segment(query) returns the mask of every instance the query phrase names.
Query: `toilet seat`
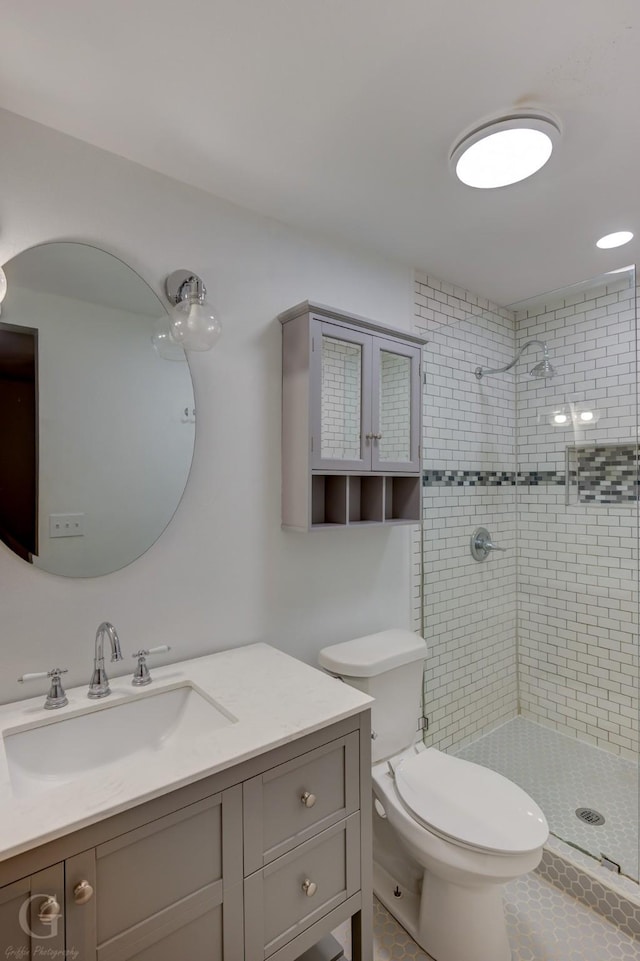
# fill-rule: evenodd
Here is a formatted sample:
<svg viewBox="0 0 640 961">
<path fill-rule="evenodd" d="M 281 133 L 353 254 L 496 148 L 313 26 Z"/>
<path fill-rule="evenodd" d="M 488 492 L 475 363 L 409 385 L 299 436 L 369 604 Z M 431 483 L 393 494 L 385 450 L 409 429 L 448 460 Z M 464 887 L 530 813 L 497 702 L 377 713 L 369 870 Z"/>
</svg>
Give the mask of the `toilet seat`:
<svg viewBox="0 0 640 961">
<path fill-rule="evenodd" d="M 516 855 L 535 850 L 547 842 L 548 828 L 544 814 L 535 802 L 519 787 L 501 775 L 481 766 L 434 749 L 428 749 L 418 754 L 403 758 L 394 767 L 396 790 L 403 804 L 419 823 L 429 830 L 455 843 L 482 851 Z"/>
</svg>

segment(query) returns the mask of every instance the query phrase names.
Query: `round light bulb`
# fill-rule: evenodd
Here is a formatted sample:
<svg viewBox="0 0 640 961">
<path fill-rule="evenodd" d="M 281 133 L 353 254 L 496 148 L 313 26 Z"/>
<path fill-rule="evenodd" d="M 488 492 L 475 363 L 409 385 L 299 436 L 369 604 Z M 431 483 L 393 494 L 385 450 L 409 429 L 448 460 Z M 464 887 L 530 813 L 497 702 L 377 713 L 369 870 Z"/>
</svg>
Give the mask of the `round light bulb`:
<svg viewBox="0 0 640 961">
<path fill-rule="evenodd" d="M 558 412 L 553 415 L 553 422 L 558 425 L 562 425 L 567 423 L 568 419 L 568 415 L 562 412 Z"/>
<path fill-rule="evenodd" d="M 602 237 L 596 242 L 596 246 L 601 249 L 609 249 L 621 246 L 631 241 L 634 235 L 631 231 L 617 231 Z"/>
<path fill-rule="evenodd" d="M 6 276 L 3 269 L 0 266 L 0 305 L 4 299 L 6 295 L 7 289 L 7 283 Z"/>
<path fill-rule="evenodd" d="M 594 413 L 592 411 L 586 410 L 581 412 L 579 416 L 581 421 L 585 422 L 589 422 L 593 421 L 594 417 Z"/>
<path fill-rule="evenodd" d="M 221 324 L 212 308 L 206 301 L 202 303 L 192 298 L 180 302 L 172 309 L 170 317 L 170 331 L 174 341 L 182 346 L 185 350 L 200 351 L 207 351 L 214 345 L 219 338 L 222 330 Z"/>
<path fill-rule="evenodd" d="M 160 357 L 166 360 L 180 362 L 186 362 L 186 357 L 185 352 L 182 346 L 175 341 L 171 333 L 169 325 L 169 317 L 165 316 L 155 322 L 151 339 L 154 348 Z"/>
</svg>

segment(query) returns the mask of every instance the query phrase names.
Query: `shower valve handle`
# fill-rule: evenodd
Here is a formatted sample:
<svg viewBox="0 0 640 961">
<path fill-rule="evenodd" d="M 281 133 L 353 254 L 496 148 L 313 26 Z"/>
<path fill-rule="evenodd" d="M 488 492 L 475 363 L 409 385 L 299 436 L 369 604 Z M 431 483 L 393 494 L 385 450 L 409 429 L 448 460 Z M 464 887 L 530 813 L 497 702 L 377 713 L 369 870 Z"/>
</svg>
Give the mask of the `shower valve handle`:
<svg viewBox="0 0 640 961">
<path fill-rule="evenodd" d="M 494 544 L 491 536 L 487 529 L 480 527 L 473 531 L 470 544 L 471 552 L 474 560 L 482 562 L 489 556 L 490 552 L 495 551 L 505 552 L 507 549 Z"/>
</svg>

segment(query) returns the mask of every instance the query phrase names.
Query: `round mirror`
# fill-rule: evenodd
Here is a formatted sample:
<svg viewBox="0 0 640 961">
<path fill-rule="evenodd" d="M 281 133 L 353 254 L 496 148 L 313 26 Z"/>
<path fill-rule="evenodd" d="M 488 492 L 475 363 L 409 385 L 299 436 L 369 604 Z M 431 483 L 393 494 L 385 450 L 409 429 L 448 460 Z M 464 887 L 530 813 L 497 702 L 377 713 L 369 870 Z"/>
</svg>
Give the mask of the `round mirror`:
<svg viewBox="0 0 640 961">
<path fill-rule="evenodd" d="M 168 313 L 152 289 L 128 265 L 103 250 L 81 243 L 53 242 L 27 249 L 3 266 L 8 284 L 0 315 L 0 539 L 20 557 L 44 571 L 71 577 L 97 576 L 117 570 L 135 560 L 153 544 L 170 521 L 184 491 L 192 459 L 195 434 L 194 392 L 183 349 L 159 350 L 157 333 Z"/>
</svg>

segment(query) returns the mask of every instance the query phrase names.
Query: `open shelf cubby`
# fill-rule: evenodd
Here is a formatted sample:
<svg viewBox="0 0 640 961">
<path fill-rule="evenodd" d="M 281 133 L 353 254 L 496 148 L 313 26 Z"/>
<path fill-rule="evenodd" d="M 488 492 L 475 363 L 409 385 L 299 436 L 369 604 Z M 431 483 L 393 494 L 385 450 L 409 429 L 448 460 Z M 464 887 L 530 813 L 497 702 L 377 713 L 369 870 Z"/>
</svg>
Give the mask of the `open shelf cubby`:
<svg viewBox="0 0 640 961">
<path fill-rule="evenodd" d="M 313 474 L 311 480 L 311 530 L 340 526 L 359 526 L 377 524 L 417 523 L 420 519 L 420 477 L 361 474 L 338 475 L 330 474 Z"/>
<path fill-rule="evenodd" d="M 421 485 L 421 477 L 386 476 L 385 481 L 385 521 L 399 521 L 416 522 L 420 521 Z"/>
</svg>

